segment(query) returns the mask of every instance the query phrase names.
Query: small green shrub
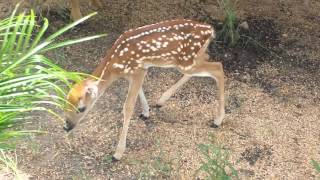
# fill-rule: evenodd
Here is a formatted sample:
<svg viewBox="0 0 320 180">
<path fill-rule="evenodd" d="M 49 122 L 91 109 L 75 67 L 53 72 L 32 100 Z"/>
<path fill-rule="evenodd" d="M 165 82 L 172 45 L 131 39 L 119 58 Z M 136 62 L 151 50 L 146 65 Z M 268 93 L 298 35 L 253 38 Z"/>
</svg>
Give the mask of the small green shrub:
<svg viewBox="0 0 320 180">
<path fill-rule="evenodd" d="M 200 173 L 205 176 L 205 179 L 210 180 L 222 180 L 239 179 L 238 174 L 234 167 L 232 165 L 228 160 L 229 156 L 228 151 L 214 145 L 210 144 L 200 144 L 199 146 L 199 150 L 200 152 L 203 156 L 204 157 L 200 167 L 196 172 L 196 175 Z M 228 171 L 229 173 L 226 172 Z"/>
<path fill-rule="evenodd" d="M 158 146 L 160 150 L 159 154 L 158 154 L 149 161 L 145 162 L 139 174 L 138 179 L 140 180 L 159 179 L 167 179 L 173 176 L 173 161 L 177 159 L 178 158 L 173 158 L 169 159 L 166 155 L 161 148 L 160 144 L 158 144 Z"/>
<path fill-rule="evenodd" d="M 13 158 L 8 155 L 2 150 L 0 150 L 0 160 L 2 167 L 0 167 L 0 169 L 8 168 L 6 170 L 10 172 L 15 177 L 17 178 L 15 179 L 19 179 L 19 171 L 17 167 L 17 157 Z"/>
<path fill-rule="evenodd" d="M 320 163 L 312 159 L 311 162 L 311 163 L 317 172 L 320 173 Z"/>
<path fill-rule="evenodd" d="M 174 160 L 168 160 L 163 157 L 165 156 L 160 154 L 152 159 L 150 162 L 144 164 L 142 170 L 140 171 L 138 179 L 141 180 L 157 179 L 162 178 L 160 179 L 166 178 L 164 179 L 171 177 L 173 169 L 173 166 L 172 161 Z"/>
<path fill-rule="evenodd" d="M 239 29 L 238 31 L 237 24 L 237 20 L 234 5 L 235 7 L 236 2 L 231 0 L 218 0 L 219 5 L 222 10 L 224 14 L 224 19 L 222 28 L 217 34 L 217 39 L 221 41 L 229 46 L 235 46 L 240 38 Z"/>
</svg>

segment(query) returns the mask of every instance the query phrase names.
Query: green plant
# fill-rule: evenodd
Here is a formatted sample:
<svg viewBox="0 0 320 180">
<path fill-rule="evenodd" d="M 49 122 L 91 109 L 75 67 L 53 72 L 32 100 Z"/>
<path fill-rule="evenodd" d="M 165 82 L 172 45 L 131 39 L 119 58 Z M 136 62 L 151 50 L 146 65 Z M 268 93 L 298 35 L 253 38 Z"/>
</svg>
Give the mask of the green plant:
<svg viewBox="0 0 320 180">
<path fill-rule="evenodd" d="M 89 180 L 92 178 L 88 177 L 88 176 L 83 168 L 80 168 L 79 172 L 75 175 L 74 175 L 70 178 L 73 180 Z"/>
<path fill-rule="evenodd" d="M 139 174 L 139 180 L 151 179 L 160 178 L 167 178 L 171 177 L 173 169 L 172 165 L 172 161 L 175 159 L 170 160 L 166 160 L 164 157 L 164 155 L 159 154 L 159 155 L 155 157 L 149 162 L 144 164 Z"/>
<path fill-rule="evenodd" d="M 111 164 L 112 163 L 113 155 L 109 154 L 103 157 L 103 162 L 106 164 Z"/>
<path fill-rule="evenodd" d="M 16 177 L 19 177 L 19 172 L 17 166 L 17 157 L 14 158 L 14 159 L 6 154 L 5 152 L 1 150 L 0 157 L 0 161 L 5 167 L 9 171 Z M 1 168 L 0 169 L 1 169 L 5 168 L 3 167 Z"/>
<path fill-rule="evenodd" d="M 317 172 L 320 173 L 320 163 L 316 161 L 313 159 L 312 158 L 311 163 Z"/>
<path fill-rule="evenodd" d="M 222 28 L 217 34 L 217 39 L 230 46 L 235 46 L 240 38 L 239 31 L 237 27 L 237 20 L 234 5 L 235 7 L 236 1 L 228 0 L 218 0 L 219 5 L 222 10 L 224 14 L 224 19 Z"/>
<path fill-rule="evenodd" d="M 12 158 L 6 151 L 0 150 L 0 179 L 13 179 L 20 180 L 29 179 L 30 176 L 18 170 L 17 163 L 17 157 L 15 153 L 14 158 Z"/>
<path fill-rule="evenodd" d="M 138 179 L 140 180 L 153 179 L 164 179 L 169 178 L 172 176 L 173 172 L 173 161 L 177 159 L 177 158 L 168 159 L 162 149 L 159 143 L 159 141 L 157 147 L 158 145 L 160 152 L 156 156 L 152 158 L 152 160 L 145 163 L 144 163 L 139 175 Z"/>
<path fill-rule="evenodd" d="M 200 168 L 196 171 L 196 175 L 200 173 L 201 171 L 204 175 L 206 180 L 207 179 L 224 180 L 235 179 L 239 179 L 238 176 L 237 172 L 230 162 L 228 161 L 229 155 L 228 151 L 214 145 L 210 144 L 200 144 L 198 148 L 199 148 L 201 154 L 203 155 L 204 159 L 201 163 L 201 164 Z M 229 172 L 230 170 L 230 173 L 226 173 Z"/>
<path fill-rule="evenodd" d="M 151 169 L 149 164 L 144 164 L 141 170 L 140 170 L 138 179 L 141 180 L 146 180 L 153 179 L 155 176 L 154 172 L 151 170 L 153 169 Z"/>
<path fill-rule="evenodd" d="M 45 111 L 50 113 L 59 117 L 52 109 L 54 107 L 63 108 L 66 102 L 64 98 L 66 94 L 67 87 L 70 87 L 72 82 L 80 80 L 84 74 L 73 72 L 69 72 L 52 63 L 50 59 L 45 56 L 45 53 L 54 49 L 97 38 L 104 35 L 92 36 L 73 40 L 59 41 L 59 37 L 65 32 L 94 15 L 95 13 L 89 15 L 62 28 L 56 32 L 46 37 L 44 35 L 49 25 L 49 21 L 45 18 L 41 21 L 37 21 L 33 11 L 28 14 L 22 13 L 16 16 L 18 4 L 10 17 L 0 21 L 0 114 L 0 149 L 12 148 L 12 138 L 19 137 L 31 131 L 19 131 L 16 127 L 27 117 L 31 115 L 27 112 L 36 111 Z M 43 22 L 42 26 L 36 22 Z"/>
</svg>

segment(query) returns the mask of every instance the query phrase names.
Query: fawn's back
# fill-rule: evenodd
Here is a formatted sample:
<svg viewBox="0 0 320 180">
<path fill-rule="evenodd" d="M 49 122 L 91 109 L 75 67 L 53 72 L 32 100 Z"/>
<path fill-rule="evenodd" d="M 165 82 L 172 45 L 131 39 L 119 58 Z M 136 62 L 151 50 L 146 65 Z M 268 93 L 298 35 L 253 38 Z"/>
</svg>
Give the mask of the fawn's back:
<svg viewBox="0 0 320 180">
<path fill-rule="evenodd" d="M 143 68 L 146 69 L 151 66 L 164 67 L 176 67 L 181 70 L 189 70 L 196 64 L 197 58 L 197 54 L 204 45 L 214 38 L 214 30 L 210 25 L 202 24 L 201 23 L 189 20 L 174 20 L 172 21 L 167 21 L 145 26 L 127 31 L 120 36 L 108 52 L 106 59 L 108 59 L 107 65 L 111 64 L 114 70 L 121 74 L 134 74 L 136 70 Z"/>
</svg>

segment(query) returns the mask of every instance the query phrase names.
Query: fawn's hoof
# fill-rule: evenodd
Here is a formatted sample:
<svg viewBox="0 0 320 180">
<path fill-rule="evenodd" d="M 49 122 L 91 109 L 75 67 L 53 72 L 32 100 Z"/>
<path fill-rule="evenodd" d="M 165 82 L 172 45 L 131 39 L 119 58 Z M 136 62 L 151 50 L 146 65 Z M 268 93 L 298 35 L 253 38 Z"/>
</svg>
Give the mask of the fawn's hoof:
<svg viewBox="0 0 320 180">
<path fill-rule="evenodd" d="M 158 109 L 162 107 L 164 105 L 158 104 L 156 104 L 155 107 L 156 108 Z"/>
<path fill-rule="evenodd" d="M 118 159 L 113 156 L 112 157 L 112 161 L 110 162 L 115 163 L 119 161 L 119 159 Z"/>
<path fill-rule="evenodd" d="M 215 128 L 219 128 L 219 126 L 214 123 L 213 122 L 210 126 L 210 127 Z"/>
<path fill-rule="evenodd" d="M 140 114 L 139 118 L 143 120 L 145 120 L 149 119 L 149 116 L 145 116 L 144 114 Z"/>
</svg>

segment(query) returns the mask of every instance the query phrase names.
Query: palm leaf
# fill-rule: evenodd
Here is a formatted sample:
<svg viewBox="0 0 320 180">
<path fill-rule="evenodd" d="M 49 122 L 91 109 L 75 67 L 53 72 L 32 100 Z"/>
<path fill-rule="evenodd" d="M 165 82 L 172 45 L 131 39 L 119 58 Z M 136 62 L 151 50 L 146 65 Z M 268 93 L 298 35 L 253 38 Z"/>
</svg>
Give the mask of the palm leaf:
<svg viewBox="0 0 320 180">
<path fill-rule="evenodd" d="M 65 100 L 66 92 L 73 82 L 81 80 L 86 74 L 74 72 L 69 72 L 54 64 L 50 59 L 46 57 L 44 53 L 54 49 L 98 38 L 106 35 L 96 35 L 78 39 L 60 41 L 58 37 L 78 24 L 86 20 L 97 13 L 93 13 L 79 20 L 68 25 L 44 39 L 44 35 L 49 26 L 49 21 L 44 18 L 39 25 L 33 10 L 29 14 L 23 13 L 16 15 L 18 4 L 10 17 L 0 21 L 0 90 L 0 149 L 10 146 L 11 139 L 15 137 L 21 137 L 29 131 L 20 131 L 14 128 L 18 124 L 23 123 L 26 117 L 30 116 L 30 111 L 45 111 L 61 120 L 61 116 L 52 109 L 62 109 L 65 105 L 69 103 Z"/>
</svg>

